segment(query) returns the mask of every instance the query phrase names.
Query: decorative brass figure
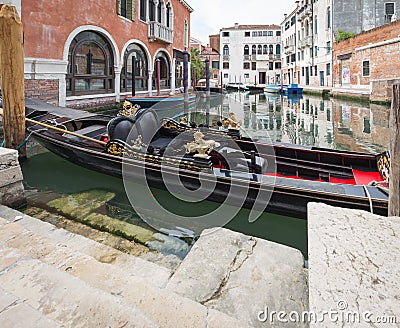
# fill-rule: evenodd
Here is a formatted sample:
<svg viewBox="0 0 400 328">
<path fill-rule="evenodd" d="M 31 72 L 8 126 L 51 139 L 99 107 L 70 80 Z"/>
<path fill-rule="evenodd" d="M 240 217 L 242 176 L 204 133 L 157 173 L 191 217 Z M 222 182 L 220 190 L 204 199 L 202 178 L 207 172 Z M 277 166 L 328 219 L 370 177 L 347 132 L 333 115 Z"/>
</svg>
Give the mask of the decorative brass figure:
<svg viewBox="0 0 400 328">
<path fill-rule="evenodd" d="M 123 109 L 118 112 L 119 115 L 124 116 L 130 117 L 133 116 L 140 107 L 140 106 L 136 104 L 134 105 L 130 102 L 126 100 L 125 100 L 123 104 Z"/>
<path fill-rule="evenodd" d="M 186 152 L 187 154 L 196 153 L 192 156 L 202 158 L 208 158 L 208 154 L 215 148 L 220 146 L 221 145 L 217 142 L 213 140 L 205 140 L 203 139 L 204 135 L 201 131 L 198 131 L 194 133 L 194 137 L 195 141 L 190 142 L 185 145 Z"/>
</svg>

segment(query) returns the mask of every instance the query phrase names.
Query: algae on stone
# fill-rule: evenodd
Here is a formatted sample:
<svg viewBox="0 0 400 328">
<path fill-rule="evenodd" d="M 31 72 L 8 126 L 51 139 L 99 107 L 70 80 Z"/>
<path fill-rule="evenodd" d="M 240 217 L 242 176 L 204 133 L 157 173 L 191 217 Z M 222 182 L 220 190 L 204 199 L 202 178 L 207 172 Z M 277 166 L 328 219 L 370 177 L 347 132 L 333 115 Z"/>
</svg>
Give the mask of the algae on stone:
<svg viewBox="0 0 400 328">
<path fill-rule="evenodd" d="M 115 197 L 115 194 L 111 192 L 95 189 L 97 190 L 92 190 L 55 199 L 47 203 L 47 205 L 57 210 L 61 213 L 77 219 L 81 218 L 90 214 L 90 213 L 104 205 L 108 201 L 109 201 Z"/>
</svg>

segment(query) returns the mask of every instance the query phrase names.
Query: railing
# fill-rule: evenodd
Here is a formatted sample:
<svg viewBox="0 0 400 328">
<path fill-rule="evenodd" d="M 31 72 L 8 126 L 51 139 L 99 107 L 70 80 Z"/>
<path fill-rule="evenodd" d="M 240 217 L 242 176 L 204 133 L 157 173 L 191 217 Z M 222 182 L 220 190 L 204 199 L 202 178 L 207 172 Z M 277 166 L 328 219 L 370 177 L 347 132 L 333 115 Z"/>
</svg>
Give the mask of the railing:
<svg viewBox="0 0 400 328">
<path fill-rule="evenodd" d="M 229 61 L 230 59 L 230 55 L 222 55 L 222 60 L 225 61 Z"/>
<path fill-rule="evenodd" d="M 286 46 L 285 47 L 285 53 L 287 54 L 295 52 L 295 46 L 293 45 L 288 45 Z"/>
<path fill-rule="evenodd" d="M 313 16 L 312 15 L 312 10 L 311 5 L 306 5 L 299 10 L 298 15 L 298 21 L 304 20 L 305 18 Z"/>
<path fill-rule="evenodd" d="M 148 29 L 148 36 L 150 40 L 150 41 L 159 40 L 168 43 L 173 43 L 173 30 L 157 22 L 151 21 L 153 22 L 149 22 Z"/>
<path fill-rule="evenodd" d="M 251 60 L 251 55 L 244 55 L 243 60 L 249 60 L 247 61 Z"/>
</svg>

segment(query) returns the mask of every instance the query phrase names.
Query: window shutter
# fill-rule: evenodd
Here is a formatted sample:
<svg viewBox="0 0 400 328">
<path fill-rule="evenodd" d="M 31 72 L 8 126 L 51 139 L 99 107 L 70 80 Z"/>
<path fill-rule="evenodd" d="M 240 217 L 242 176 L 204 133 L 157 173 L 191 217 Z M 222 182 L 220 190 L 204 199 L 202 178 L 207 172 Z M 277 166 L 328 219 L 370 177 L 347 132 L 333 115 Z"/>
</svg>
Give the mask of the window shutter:
<svg viewBox="0 0 400 328">
<path fill-rule="evenodd" d="M 127 18 L 133 21 L 135 20 L 136 8 L 136 0 L 128 0 L 127 3 Z"/>
<path fill-rule="evenodd" d="M 121 0 L 116 0 L 116 10 L 118 15 L 121 15 Z"/>
</svg>

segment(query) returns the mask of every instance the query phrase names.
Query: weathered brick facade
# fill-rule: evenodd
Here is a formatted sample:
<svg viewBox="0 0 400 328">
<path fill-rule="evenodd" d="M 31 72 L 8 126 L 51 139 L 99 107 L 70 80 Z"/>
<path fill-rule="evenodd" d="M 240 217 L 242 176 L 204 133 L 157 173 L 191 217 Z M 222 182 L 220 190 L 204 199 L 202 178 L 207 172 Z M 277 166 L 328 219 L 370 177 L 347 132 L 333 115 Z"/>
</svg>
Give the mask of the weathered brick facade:
<svg viewBox="0 0 400 328">
<path fill-rule="evenodd" d="M 137 44 L 144 49 L 148 63 L 148 71 L 150 78 L 155 70 L 155 58 L 161 51 L 165 54 L 170 66 L 170 83 L 172 87 L 174 79 L 176 53 L 182 52 L 187 47 L 190 34 L 190 14 L 192 10 L 184 0 L 161 0 L 163 15 L 161 25 L 166 27 L 166 17 L 173 17 L 168 27 L 173 30 L 172 42 L 166 42 L 159 39 L 155 39 L 150 36 L 149 20 L 145 22 L 140 19 L 140 2 L 148 5 L 149 1 L 128 0 L 136 9 L 132 20 L 128 19 L 117 13 L 118 0 L 103 0 L 84 2 L 57 0 L 17 0 L 15 6 L 21 8 L 20 15 L 23 23 L 24 35 L 26 97 L 35 97 L 62 105 L 81 107 L 94 104 L 115 103 L 123 99 L 124 95 L 119 89 L 120 82 L 119 75 L 123 66 L 124 51 L 131 44 Z M 68 97 L 66 90 L 67 86 L 66 77 L 69 61 L 68 52 L 72 41 L 77 34 L 86 31 L 96 32 L 101 35 L 109 42 L 113 57 L 115 91 L 105 94 L 102 100 L 99 92 L 95 98 L 91 95 L 75 97 Z"/>
<path fill-rule="evenodd" d="M 334 45 L 334 80 L 335 86 L 367 88 L 371 88 L 371 100 L 382 101 L 386 101 L 390 99 L 391 95 L 387 88 L 400 78 L 399 71 L 400 73 L 400 20 L 360 34 L 352 38 L 339 42 Z"/>
</svg>

